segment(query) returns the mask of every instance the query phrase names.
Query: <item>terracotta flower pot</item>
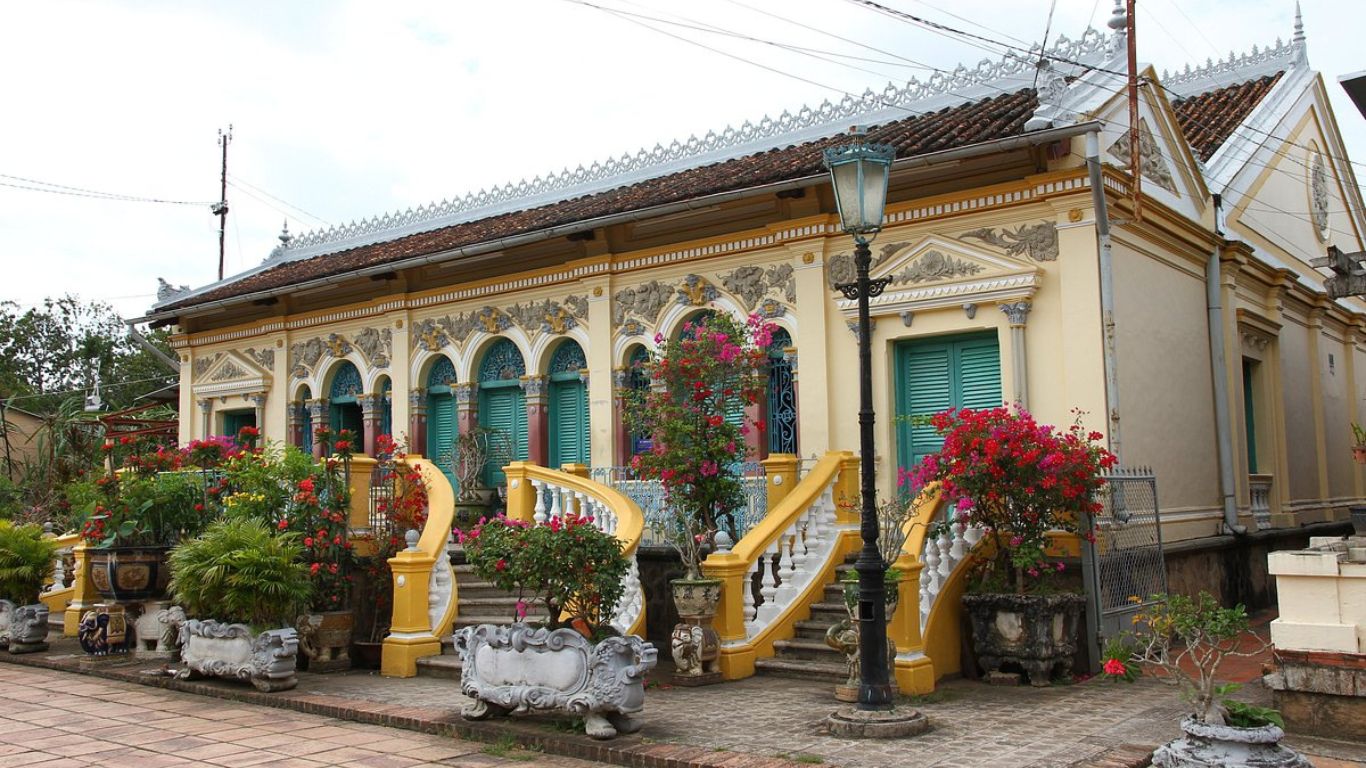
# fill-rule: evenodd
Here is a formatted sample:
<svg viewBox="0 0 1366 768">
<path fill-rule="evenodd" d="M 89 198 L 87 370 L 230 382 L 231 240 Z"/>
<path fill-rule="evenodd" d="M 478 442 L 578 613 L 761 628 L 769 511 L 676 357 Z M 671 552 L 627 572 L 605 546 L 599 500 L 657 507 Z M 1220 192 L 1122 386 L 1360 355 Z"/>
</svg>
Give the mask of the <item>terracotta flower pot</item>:
<svg viewBox="0 0 1366 768">
<path fill-rule="evenodd" d="M 1366 464 L 1366 445 L 1353 446 L 1353 454 L 1355 462 L 1359 464 Z"/>
</svg>

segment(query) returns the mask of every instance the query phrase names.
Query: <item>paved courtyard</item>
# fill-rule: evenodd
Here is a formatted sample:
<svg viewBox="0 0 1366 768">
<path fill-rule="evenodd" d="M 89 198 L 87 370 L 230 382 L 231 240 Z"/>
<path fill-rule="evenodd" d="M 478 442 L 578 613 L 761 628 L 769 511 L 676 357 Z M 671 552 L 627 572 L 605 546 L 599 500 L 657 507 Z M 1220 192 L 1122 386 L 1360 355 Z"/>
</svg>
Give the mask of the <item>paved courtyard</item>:
<svg viewBox="0 0 1366 768">
<path fill-rule="evenodd" d="M 489 768 L 512 765 L 532 765 L 559 768 L 592 768 L 596 763 L 512 749 L 508 745 L 473 742 L 222 700 L 128 683 L 77 676 L 66 672 L 0 664 L 0 766 L 138 768 L 203 765 L 227 768 L 322 768 L 329 765 L 350 768 L 412 768 L 423 766 L 454 768 Z"/>
</svg>

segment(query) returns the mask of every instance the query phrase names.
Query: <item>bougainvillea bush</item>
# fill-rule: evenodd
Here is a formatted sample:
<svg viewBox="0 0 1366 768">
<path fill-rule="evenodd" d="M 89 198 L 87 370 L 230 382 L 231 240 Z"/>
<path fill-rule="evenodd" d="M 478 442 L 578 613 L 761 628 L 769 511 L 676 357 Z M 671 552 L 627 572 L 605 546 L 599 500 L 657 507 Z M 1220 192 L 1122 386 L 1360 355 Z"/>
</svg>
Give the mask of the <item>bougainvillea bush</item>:
<svg viewBox="0 0 1366 768">
<path fill-rule="evenodd" d="M 916 488 L 937 480 L 957 522 L 979 526 L 995 546 L 991 559 L 982 563 L 979 586 L 984 591 L 1012 590 L 1022 594 L 1040 586 L 1047 574 L 1061 570 L 1061 563 L 1051 562 L 1046 553 L 1049 531 L 1063 531 L 1092 538 L 1089 519 L 1102 508 L 1099 496 L 1105 482 L 1102 473 L 1116 464 L 1115 456 L 1097 442 L 1104 436 L 1084 430 L 1079 421 L 1063 430 L 1040 424 L 1023 407 L 1022 408 L 952 409 L 932 416 L 931 423 L 944 438 L 942 450 L 926 457 L 903 479 Z"/>
<path fill-rule="evenodd" d="M 623 592 L 623 579 L 630 567 L 617 538 L 596 528 L 591 517 L 567 514 L 562 517 L 552 517 L 546 525 L 539 525 L 502 516 L 483 520 L 468 531 L 456 531 L 469 562 L 481 578 L 498 588 L 518 595 L 516 620 L 525 618 L 529 600 L 539 601 L 546 608 L 551 627 L 576 626 L 593 638 L 606 632 Z"/>
<path fill-rule="evenodd" d="M 727 414 L 742 413 L 764 396 L 763 372 L 774 326 L 753 314 L 743 324 L 728 315 L 719 313 L 685 324 L 678 339 L 654 338 L 660 346 L 644 365 L 655 385 L 637 393 L 625 415 L 630 431 L 651 436 L 651 449 L 632 458 L 632 467 L 644 479 L 661 481 L 669 508 L 674 512 L 674 529 L 666 532 L 678 544 L 689 578 L 698 578 L 699 545 L 725 524 L 734 540 L 740 535 L 733 514 L 745 504 L 741 480 L 727 468 L 746 458 L 745 436 L 762 425 L 746 418 L 740 425 L 726 419 Z"/>
</svg>

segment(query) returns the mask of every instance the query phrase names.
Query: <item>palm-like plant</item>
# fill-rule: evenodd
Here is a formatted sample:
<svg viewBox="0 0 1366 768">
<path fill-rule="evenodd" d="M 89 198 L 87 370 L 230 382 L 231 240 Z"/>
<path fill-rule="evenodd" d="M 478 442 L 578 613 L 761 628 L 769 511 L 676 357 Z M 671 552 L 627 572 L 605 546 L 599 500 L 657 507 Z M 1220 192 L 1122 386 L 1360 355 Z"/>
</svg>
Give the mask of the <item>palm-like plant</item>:
<svg viewBox="0 0 1366 768">
<path fill-rule="evenodd" d="M 311 583 L 302 556 L 302 548 L 294 534 L 276 534 L 262 521 L 245 518 L 229 518 L 214 523 L 200 537 L 177 546 L 170 555 L 172 574 L 170 590 L 189 616 L 249 625 L 258 630 L 292 626 L 297 616 L 306 611 L 311 593 Z"/>
<path fill-rule="evenodd" d="M 45 580 L 51 572 L 56 546 L 52 540 L 43 538 L 42 529 L 36 525 L 16 525 L 0 519 L 0 597 L 19 605 L 25 605 L 37 602 Z"/>
</svg>

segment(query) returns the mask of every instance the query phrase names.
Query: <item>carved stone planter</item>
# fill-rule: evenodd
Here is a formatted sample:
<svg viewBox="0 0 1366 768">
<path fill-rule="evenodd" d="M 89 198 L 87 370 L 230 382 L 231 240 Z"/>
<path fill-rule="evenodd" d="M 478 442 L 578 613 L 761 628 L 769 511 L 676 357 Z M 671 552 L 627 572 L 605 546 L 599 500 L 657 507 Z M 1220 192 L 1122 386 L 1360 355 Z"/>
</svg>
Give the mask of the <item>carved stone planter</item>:
<svg viewBox="0 0 1366 768">
<path fill-rule="evenodd" d="M 0 647 L 6 647 L 10 653 L 16 654 L 46 651 L 48 647 L 47 640 L 49 609 L 45 604 L 18 606 L 7 600 L 0 600 Z"/>
<path fill-rule="evenodd" d="M 1076 649 L 1075 637 L 1085 598 L 1081 595 L 1065 593 L 1048 595 L 988 594 L 969 594 L 962 597 L 963 606 L 971 621 L 974 650 L 981 666 L 987 673 L 999 671 L 1003 665 L 1010 664 L 1024 671 L 1033 686 L 1047 686 L 1054 675 L 1070 668 Z"/>
<path fill-rule="evenodd" d="M 176 673 L 176 678 L 190 678 L 200 675 L 246 680 L 263 693 L 292 689 L 297 685 L 296 670 L 298 635 L 294 628 L 276 629 L 254 634 L 247 625 L 222 623 L 217 621 L 190 619 L 181 624 L 179 636 L 182 666 Z"/>
<path fill-rule="evenodd" d="M 670 582 L 675 606 L 681 620 L 675 627 L 671 636 L 671 654 L 676 666 L 671 682 L 678 685 L 695 686 L 720 682 L 719 657 L 719 637 L 713 626 L 716 609 L 720 599 L 722 584 L 721 580 L 707 579 L 696 580 L 676 579 Z"/>
<path fill-rule="evenodd" d="M 90 550 L 91 580 L 97 592 L 108 601 L 129 602 L 160 599 L 165 596 L 170 576 L 167 561 L 168 547 L 115 547 Z"/>
<path fill-rule="evenodd" d="M 347 670 L 351 668 L 350 651 L 354 625 L 354 613 L 348 610 L 326 612 L 301 616 L 298 623 L 299 645 L 308 659 L 308 672 L 321 673 Z"/>
<path fill-rule="evenodd" d="M 1212 725 L 1187 718 L 1180 724 L 1186 735 L 1160 747 L 1153 752 L 1152 765 L 1158 768 L 1205 768 L 1209 766 L 1257 766 L 1261 768 L 1310 768 L 1311 763 L 1298 753 L 1279 744 L 1284 735 L 1282 729 L 1272 724 L 1254 728 L 1243 728 L 1224 725 Z"/>
<path fill-rule="evenodd" d="M 475 702 L 462 710 L 462 717 L 473 720 L 507 714 L 514 709 L 554 711 L 584 718 L 587 735 L 602 740 L 639 730 L 641 722 L 632 716 L 643 708 L 645 674 L 658 663 L 655 646 L 634 636 L 610 637 L 594 645 L 577 631 L 565 628 L 551 630 L 518 623 L 508 626 L 486 624 L 465 628 L 455 633 L 455 645 L 462 658 L 461 691 Z"/>
<path fill-rule="evenodd" d="M 137 658 L 173 661 L 179 657 L 178 638 L 180 625 L 186 618 L 183 609 L 164 601 L 149 601 L 142 604 L 140 613 L 133 622 L 135 640 L 134 654 Z"/>
</svg>

